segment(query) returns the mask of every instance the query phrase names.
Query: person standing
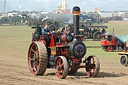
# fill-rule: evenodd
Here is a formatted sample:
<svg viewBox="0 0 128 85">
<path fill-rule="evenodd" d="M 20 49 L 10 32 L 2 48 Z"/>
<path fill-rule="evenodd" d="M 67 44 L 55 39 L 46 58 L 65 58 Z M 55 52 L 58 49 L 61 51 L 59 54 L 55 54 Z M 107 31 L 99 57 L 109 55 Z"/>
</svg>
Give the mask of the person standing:
<svg viewBox="0 0 128 85">
<path fill-rule="evenodd" d="M 48 24 L 45 24 L 45 26 L 42 30 L 42 35 L 49 34 L 50 34 L 50 32 L 48 28 Z"/>
</svg>

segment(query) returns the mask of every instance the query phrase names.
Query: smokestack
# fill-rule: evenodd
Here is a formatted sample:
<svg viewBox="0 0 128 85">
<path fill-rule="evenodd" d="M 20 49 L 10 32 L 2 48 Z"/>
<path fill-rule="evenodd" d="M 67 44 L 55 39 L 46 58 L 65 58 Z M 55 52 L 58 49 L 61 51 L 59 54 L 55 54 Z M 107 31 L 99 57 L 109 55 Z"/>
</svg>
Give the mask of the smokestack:
<svg viewBox="0 0 128 85">
<path fill-rule="evenodd" d="M 79 21 L 80 9 L 79 7 L 75 6 L 73 9 L 73 13 L 72 11 L 73 15 L 73 19 L 74 29 L 74 33 L 75 37 L 78 37 L 76 36 L 80 34 L 79 29 Z"/>
</svg>

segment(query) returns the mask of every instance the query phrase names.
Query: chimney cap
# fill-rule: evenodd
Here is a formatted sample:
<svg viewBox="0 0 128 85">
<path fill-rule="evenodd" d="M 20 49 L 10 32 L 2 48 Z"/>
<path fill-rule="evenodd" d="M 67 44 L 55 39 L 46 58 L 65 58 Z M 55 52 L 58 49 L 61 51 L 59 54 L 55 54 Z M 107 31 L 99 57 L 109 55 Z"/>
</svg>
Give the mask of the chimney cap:
<svg viewBox="0 0 128 85">
<path fill-rule="evenodd" d="M 77 6 L 76 5 L 73 9 L 73 11 L 79 11 L 80 13 L 80 8 Z"/>
</svg>

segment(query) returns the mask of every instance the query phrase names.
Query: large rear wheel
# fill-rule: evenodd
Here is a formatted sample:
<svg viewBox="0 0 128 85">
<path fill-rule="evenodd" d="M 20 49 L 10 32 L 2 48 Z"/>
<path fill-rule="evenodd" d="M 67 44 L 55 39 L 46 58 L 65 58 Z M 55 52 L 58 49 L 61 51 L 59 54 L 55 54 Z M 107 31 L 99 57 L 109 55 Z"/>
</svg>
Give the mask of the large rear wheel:
<svg viewBox="0 0 128 85">
<path fill-rule="evenodd" d="M 45 73 L 47 66 L 48 61 L 47 50 L 43 42 L 40 42 L 36 41 L 38 42 L 33 42 L 30 46 L 28 54 L 28 62 L 29 68 L 31 73 L 35 75 L 43 75 Z"/>
<path fill-rule="evenodd" d="M 101 35 L 102 33 L 98 31 L 96 31 L 93 35 L 93 40 L 97 41 L 101 39 L 102 38 Z"/>
<path fill-rule="evenodd" d="M 89 56 L 87 59 L 88 62 L 86 64 L 86 71 L 88 76 L 91 77 L 96 77 L 99 73 L 100 68 L 100 64 L 98 58 L 95 56 Z"/>
<path fill-rule="evenodd" d="M 56 71 L 56 76 L 61 79 L 67 78 L 66 77 L 68 74 L 68 70 L 69 66 L 67 60 L 64 56 L 59 56 L 56 61 L 55 67 Z"/>
</svg>

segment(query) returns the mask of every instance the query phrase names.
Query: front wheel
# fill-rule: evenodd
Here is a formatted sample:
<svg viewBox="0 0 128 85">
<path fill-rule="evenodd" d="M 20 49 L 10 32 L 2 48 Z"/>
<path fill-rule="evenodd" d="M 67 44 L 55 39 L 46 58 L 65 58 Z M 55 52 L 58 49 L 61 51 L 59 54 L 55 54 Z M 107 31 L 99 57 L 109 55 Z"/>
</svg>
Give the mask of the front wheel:
<svg viewBox="0 0 128 85">
<path fill-rule="evenodd" d="M 95 56 L 90 56 L 85 60 L 87 60 L 86 64 L 86 68 L 87 76 L 92 77 L 96 77 L 99 73 L 100 67 L 100 63 L 97 57 Z"/>
<path fill-rule="evenodd" d="M 109 52 L 111 52 L 115 49 L 111 46 L 109 46 L 108 49 Z"/>
<path fill-rule="evenodd" d="M 56 76 L 61 79 L 67 78 L 66 77 L 68 74 L 68 69 L 69 67 L 67 59 L 63 56 L 59 56 L 56 61 L 55 67 L 56 71 Z"/>
</svg>

